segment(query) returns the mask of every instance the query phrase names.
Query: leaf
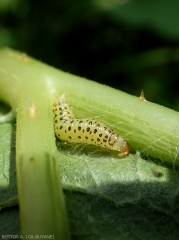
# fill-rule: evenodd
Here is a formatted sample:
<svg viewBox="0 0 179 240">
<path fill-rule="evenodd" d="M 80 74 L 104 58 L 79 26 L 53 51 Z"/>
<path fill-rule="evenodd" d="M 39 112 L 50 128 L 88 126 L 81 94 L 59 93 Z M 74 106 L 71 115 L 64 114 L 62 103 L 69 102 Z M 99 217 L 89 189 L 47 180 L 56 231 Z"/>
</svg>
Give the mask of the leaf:
<svg viewBox="0 0 179 240">
<path fill-rule="evenodd" d="M 132 154 L 126 158 L 120 159 L 109 156 L 105 158 L 102 156 L 95 157 L 96 153 L 92 153 L 85 154 L 79 149 L 75 154 L 72 145 L 69 152 L 63 151 L 64 157 L 63 161 L 60 165 L 62 173 L 62 181 L 65 189 L 67 205 L 72 232 L 75 235 L 83 236 L 87 235 L 91 239 L 157 239 L 177 239 L 179 235 L 177 230 L 178 226 L 178 194 L 179 186 L 178 171 L 140 158 L 139 154 Z M 160 172 L 160 175 L 155 174 Z"/>
<path fill-rule="evenodd" d="M 19 216 L 17 207 L 8 209 L 8 207 L 17 205 L 18 204 L 17 197 L 17 184 L 16 179 L 15 156 L 15 127 L 13 123 L 3 123 L 5 124 L 0 124 L 0 140 L 1 138 L 0 145 L 0 209 L 4 209 L 0 211 L 0 233 L 3 234 L 19 234 Z M 2 106 L 0 109 L 2 112 Z M 4 111 L 4 106 L 3 108 L 3 113 Z"/>
<path fill-rule="evenodd" d="M 5 124 L 0 124 L 0 135 L 1 139 L 0 144 L 0 187 L 1 199 L 0 197 L 1 202 L 1 206 L 3 205 L 7 206 L 10 204 L 12 207 L 13 203 L 13 199 L 18 197 L 17 196 L 16 173 L 15 164 L 15 139 L 14 141 L 15 133 L 15 129 L 13 124 L 11 123 L 3 123 Z M 17 201 L 15 201 L 14 204 L 17 204 Z"/>
</svg>

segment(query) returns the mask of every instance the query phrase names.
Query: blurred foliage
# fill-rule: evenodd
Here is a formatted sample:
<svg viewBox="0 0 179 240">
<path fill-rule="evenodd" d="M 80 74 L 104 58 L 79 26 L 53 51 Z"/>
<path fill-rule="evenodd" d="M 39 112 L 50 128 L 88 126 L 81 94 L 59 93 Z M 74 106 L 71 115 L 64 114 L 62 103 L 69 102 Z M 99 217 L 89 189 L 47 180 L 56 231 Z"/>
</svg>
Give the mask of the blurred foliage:
<svg viewBox="0 0 179 240">
<path fill-rule="evenodd" d="M 179 58 L 179 16 L 178 12 L 179 6 L 179 1 L 175 0 L 147 0 L 143 1 L 139 0 L 75 0 L 77 1 L 69 0 L 64 1 L 56 0 L 49 1 L 21 0 L 0 0 L 0 46 L 8 46 L 18 50 L 23 51 L 36 58 L 65 71 L 91 79 L 111 86 L 127 92 L 134 95 L 139 95 L 143 88 L 145 95 L 148 100 L 161 104 L 179 111 L 179 100 L 177 88 L 177 83 L 179 76 L 178 66 Z"/>
</svg>

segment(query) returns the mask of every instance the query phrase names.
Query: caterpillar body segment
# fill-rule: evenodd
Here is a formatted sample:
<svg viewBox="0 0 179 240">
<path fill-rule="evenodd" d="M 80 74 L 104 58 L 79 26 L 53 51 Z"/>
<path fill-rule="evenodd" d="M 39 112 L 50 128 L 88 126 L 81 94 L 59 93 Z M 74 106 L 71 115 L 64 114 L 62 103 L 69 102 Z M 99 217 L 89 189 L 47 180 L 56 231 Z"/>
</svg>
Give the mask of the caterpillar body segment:
<svg viewBox="0 0 179 240">
<path fill-rule="evenodd" d="M 127 155 L 130 151 L 130 147 L 127 141 L 117 134 L 110 128 L 101 122 L 98 122 L 94 120 L 84 119 L 78 119 L 74 118 L 73 112 L 66 101 L 63 94 L 60 99 L 53 104 L 54 124 L 54 129 L 56 136 L 62 140 L 71 142 L 76 143 L 83 143 L 95 145 L 105 148 L 113 150 L 120 151 L 119 156 L 123 156 Z"/>
</svg>

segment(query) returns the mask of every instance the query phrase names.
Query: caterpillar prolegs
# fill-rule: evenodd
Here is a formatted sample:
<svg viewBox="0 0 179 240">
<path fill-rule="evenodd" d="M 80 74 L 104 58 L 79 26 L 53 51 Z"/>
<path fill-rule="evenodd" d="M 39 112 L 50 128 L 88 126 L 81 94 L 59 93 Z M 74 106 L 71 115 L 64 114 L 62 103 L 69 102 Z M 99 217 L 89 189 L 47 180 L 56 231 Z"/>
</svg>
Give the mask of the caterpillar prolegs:
<svg viewBox="0 0 179 240">
<path fill-rule="evenodd" d="M 119 156 L 123 156 L 127 155 L 130 151 L 130 147 L 127 141 L 117 134 L 110 128 L 101 122 L 98 122 L 94 120 L 84 119 L 75 119 L 72 111 L 65 99 L 64 93 L 53 105 L 54 125 L 54 129 L 56 136 L 62 140 L 71 142 L 76 143 L 83 143 L 95 145 L 105 148 L 118 151 L 120 152 Z"/>
</svg>

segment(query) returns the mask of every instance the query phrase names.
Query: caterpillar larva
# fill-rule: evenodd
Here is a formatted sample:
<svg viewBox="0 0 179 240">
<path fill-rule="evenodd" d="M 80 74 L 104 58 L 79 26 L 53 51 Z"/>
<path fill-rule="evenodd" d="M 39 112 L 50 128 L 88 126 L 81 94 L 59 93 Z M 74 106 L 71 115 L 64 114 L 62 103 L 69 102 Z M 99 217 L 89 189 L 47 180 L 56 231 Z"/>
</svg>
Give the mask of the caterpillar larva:
<svg viewBox="0 0 179 240">
<path fill-rule="evenodd" d="M 124 156 L 128 154 L 130 150 L 130 147 L 127 141 L 126 141 L 120 136 L 114 132 L 114 131 L 104 124 L 100 122 L 96 122 L 95 120 L 83 119 L 75 119 L 72 111 L 68 104 L 65 100 L 64 93 L 57 102 L 53 103 L 54 124 L 54 128 L 56 136 L 62 140 L 71 142 L 76 143 L 83 143 L 95 145 L 103 147 L 112 150 L 116 150 L 120 152 L 119 156 Z"/>
</svg>

